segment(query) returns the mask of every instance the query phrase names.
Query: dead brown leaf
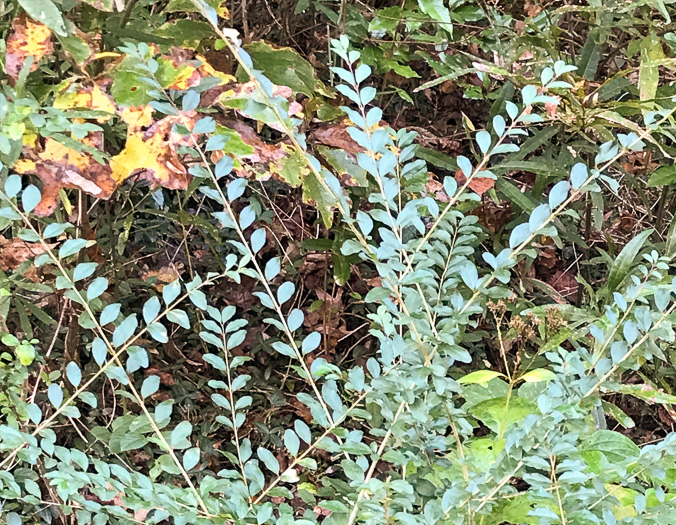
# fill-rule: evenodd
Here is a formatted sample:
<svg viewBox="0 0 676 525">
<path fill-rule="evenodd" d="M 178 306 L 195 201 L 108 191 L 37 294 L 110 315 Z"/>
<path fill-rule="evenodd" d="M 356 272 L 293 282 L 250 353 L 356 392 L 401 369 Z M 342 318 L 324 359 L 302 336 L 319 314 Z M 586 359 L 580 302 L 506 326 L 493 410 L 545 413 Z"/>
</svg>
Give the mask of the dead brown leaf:
<svg viewBox="0 0 676 525">
<path fill-rule="evenodd" d="M 495 180 L 485 177 L 477 177 L 473 177 L 468 186 L 468 187 L 481 196 L 481 195 L 495 186 Z M 455 179 L 459 186 L 463 185 L 467 182 L 467 178 L 462 171 L 463 170 L 458 170 L 455 175 Z"/>
</svg>

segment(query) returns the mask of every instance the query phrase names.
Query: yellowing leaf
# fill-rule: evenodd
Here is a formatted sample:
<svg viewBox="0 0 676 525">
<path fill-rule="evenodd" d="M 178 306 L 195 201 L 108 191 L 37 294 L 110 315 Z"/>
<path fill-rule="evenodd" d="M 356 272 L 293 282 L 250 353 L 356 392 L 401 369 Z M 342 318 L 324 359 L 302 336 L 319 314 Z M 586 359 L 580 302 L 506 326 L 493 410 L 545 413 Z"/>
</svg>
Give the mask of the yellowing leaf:
<svg viewBox="0 0 676 525">
<path fill-rule="evenodd" d="M 12 78 L 17 79 L 25 61 L 29 57 L 33 57 L 33 62 L 29 71 L 34 71 L 38 68 L 39 62 L 53 51 L 53 44 L 51 40 L 51 30 L 45 25 L 39 22 L 32 20 L 23 13 L 12 21 L 12 29 L 7 40 L 6 65 L 7 74 Z"/>
<path fill-rule="evenodd" d="M 181 145 L 192 145 L 192 140 L 173 131 L 175 125 L 180 124 L 191 129 L 196 120 L 196 113 L 182 113 L 177 116 L 168 116 L 153 124 L 145 130 L 149 123 L 151 108 L 131 108 L 123 113 L 123 118 L 128 125 L 127 141 L 124 150 L 110 160 L 112 178 L 119 184 L 133 175 L 137 175 L 154 185 L 159 184 L 170 189 L 186 189 L 192 178 L 179 159 L 177 148 Z"/>
<path fill-rule="evenodd" d="M 526 382 L 533 383 L 537 382 L 550 381 L 556 378 L 555 374 L 549 370 L 543 369 L 541 368 L 532 370 L 521 376 L 521 379 Z"/>
<path fill-rule="evenodd" d="M 62 92 L 55 98 L 54 107 L 58 109 L 87 109 L 109 113 L 111 117 L 103 116 L 95 120 L 100 123 L 102 123 L 110 119 L 116 112 L 116 108 L 110 96 L 104 92 L 97 84 L 92 84 L 83 88 L 80 86 L 72 85 Z"/>
<path fill-rule="evenodd" d="M 471 384 L 478 383 L 484 385 L 493 379 L 500 377 L 506 377 L 501 373 L 496 371 L 488 370 L 480 370 L 468 374 L 457 380 L 462 384 Z"/>
</svg>

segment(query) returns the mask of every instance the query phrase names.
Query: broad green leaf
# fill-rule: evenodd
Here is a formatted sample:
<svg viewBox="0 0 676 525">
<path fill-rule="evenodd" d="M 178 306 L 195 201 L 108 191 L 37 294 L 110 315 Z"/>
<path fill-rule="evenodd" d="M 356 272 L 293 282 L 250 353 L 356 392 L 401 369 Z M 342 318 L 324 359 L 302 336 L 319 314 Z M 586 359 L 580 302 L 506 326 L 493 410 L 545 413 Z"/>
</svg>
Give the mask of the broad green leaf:
<svg viewBox="0 0 676 525">
<path fill-rule="evenodd" d="M 536 382 L 549 381 L 556 379 L 556 374 L 549 370 L 540 368 L 540 369 L 531 370 L 519 378 L 526 382 L 532 383 Z"/>
<path fill-rule="evenodd" d="M 458 382 L 462 384 L 485 384 L 494 379 L 498 377 L 506 377 L 501 373 L 496 371 L 488 370 L 481 370 L 472 372 L 458 379 Z"/>
<path fill-rule="evenodd" d="M 327 90 L 321 82 L 315 77 L 315 70 L 310 63 L 303 58 L 294 50 L 288 47 L 275 48 L 261 40 L 245 45 L 245 49 L 250 55 L 256 69 L 262 71 L 269 80 L 278 85 L 288 86 L 294 91 L 312 97 L 318 92 L 327 94 Z"/>
<path fill-rule="evenodd" d="M 178 449 L 182 449 L 190 447 L 190 443 L 187 438 L 191 435 L 193 428 L 191 423 L 187 421 L 183 421 L 177 425 L 171 433 L 169 442 L 172 447 Z"/>
<path fill-rule="evenodd" d="M 61 13 L 55 4 L 50 0 L 17 0 L 19 4 L 31 18 L 44 24 L 60 36 L 67 36 L 67 31 Z"/>
<path fill-rule="evenodd" d="M 66 374 L 68 379 L 73 386 L 78 387 L 81 381 L 82 377 L 82 372 L 78 364 L 72 361 L 66 366 Z"/>
<path fill-rule="evenodd" d="M 189 449 L 184 453 L 183 460 L 183 464 L 184 468 L 188 471 L 196 466 L 200 459 L 200 447 L 194 447 Z"/>
<path fill-rule="evenodd" d="M 672 165 L 668 166 L 663 166 L 654 171 L 650 176 L 646 186 L 653 187 L 657 187 L 661 186 L 670 185 L 676 183 L 676 165 Z"/>
<path fill-rule="evenodd" d="M 639 98 L 643 105 L 642 110 L 645 118 L 646 113 L 654 106 L 654 100 L 656 96 L 659 80 L 659 64 L 665 57 L 663 52 L 661 39 L 654 34 L 651 34 L 643 39 L 640 46 L 641 56 L 641 61 L 639 69 Z"/>
<path fill-rule="evenodd" d="M 648 229 L 635 236 L 622 250 L 613 263 L 608 274 L 607 283 L 605 287 L 608 298 L 615 291 L 624 280 L 630 272 L 634 264 L 636 258 L 640 252 L 648 238 L 654 230 Z"/>
<path fill-rule="evenodd" d="M 602 454 L 612 463 L 624 463 L 632 460 L 638 457 L 640 450 L 638 446 L 629 438 L 618 432 L 607 430 L 598 430 L 590 437 L 582 441 L 580 448 L 582 455 L 589 461 L 598 462 L 597 458 L 595 458 L 593 453 L 598 452 Z"/>
<path fill-rule="evenodd" d="M 533 403 L 520 397 L 513 396 L 510 398 L 504 397 L 489 399 L 478 404 L 471 408 L 471 412 L 473 416 L 479 419 L 488 427 L 502 437 L 507 428 L 512 425 L 523 420 L 526 416 L 539 413 L 537 406 Z"/>
<path fill-rule="evenodd" d="M 268 450 L 264 448 L 259 447 L 257 451 L 258 456 L 268 469 L 272 471 L 275 474 L 279 474 L 280 470 L 280 466 L 278 461 L 276 457 Z"/>
</svg>

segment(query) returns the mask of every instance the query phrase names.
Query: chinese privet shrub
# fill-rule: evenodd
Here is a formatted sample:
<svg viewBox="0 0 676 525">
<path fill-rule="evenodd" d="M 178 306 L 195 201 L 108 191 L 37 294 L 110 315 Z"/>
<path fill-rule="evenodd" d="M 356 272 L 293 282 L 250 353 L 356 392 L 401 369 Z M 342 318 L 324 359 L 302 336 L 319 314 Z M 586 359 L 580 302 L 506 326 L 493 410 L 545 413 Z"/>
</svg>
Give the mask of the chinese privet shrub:
<svg viewBox="0 0 676 525">
<path fill-rule="evenodd" d="M 676 518 L 676 433 L 638 444 L 609 421 L 631 427 L 631 418 L 610 401 L 620 394 L 667 405 L 676 398 L 647 385 L 623 382 L 623 373 L 668 360 L 672 354 L 676 286 L 674 236 L 651 245 L 651 229 L 637 234 L 615 255 L 605 254 L 606 276 L 579 306 L 523 301 L 514 273 L 533 262 L 545 238 L 560 247 L 581 221 L 576 202 L 599 202 L 618 191 L 618 163 L 647 149 L 657 134 L 668 134 L 675 108 L 672 99 L 641 112 L 639 121 L 556 160 L 542 201 L 530 202 L 500 236 L 490 236 L 474 212 L 482 198 L 470 188 L 481 179 L 497 180 L 505 171 L 505 158 L 527 162 L 537 150 L 548 109 L 573 91 L 578 68 L 561 59 L 547 61 L 520 88 L 501 91 L 485 130 L 473 131 L 470 153 L 455 158 L 461 177 L 445 176 L 441 189 L 430 191 L 428 168 L 419 152 L 416 132 L 387 126 L 371 82 L 372 70 L 346 36 L 331 40 L 332 73 L 357 154 L 342 166 L 362 185 L 345 185 L 343 171 L 317 158 L 290 98 L 259 69 L 234 31 L 219 29 L 219 11 L 209 2 L 185 9 L 217 36 L 218 47 L 233 55 L 245 87 L 229 98 L 227 107 L 280 139 L 292 162 L 266 187 L 241 175 L 247 145 L 222 117 L 211 90 L 227 80 L 210 71 L 198 55 L 190 60 L 197 82 L 180 76 L 157 44 L 127 41 L 115 47 L 121 63 L 111 89 L 125 101 L 109 102 L 104 86 L 91 87 L 90 98 L 27 85 L 32 57 L 0 95 L 2 171 L 0 219 L 6 238 L 18 239 L 36 255 L 2 276 L 3 352 L 0 356 L 0 503 L 6 524 L 37 523 L 314 524 L 639 524 L 670 523 Z M 307 312 L 298 301 L 293 262 L 271 234 L 265 187 L 282 192 L 287 182 L 305 192 L 318 208 L 337 263 L 343 260 L 372 272 L 366 294 L 356 294 L 375 348 L 362 362 L 337 362 L 318 352 L 324 336 L 306 323 Z M 130 214 L 99 226 L 109 237 L 90 235 L 81 202 L 73 214 L 65 188 L 88 190 L 72 182 L 53 191 L 42 176 L 67 146 L 70 167 L 59 175 L 75 177 L 79 155 L 97 157 L 86 169 L 122 173 L 131 159 L 153 165 L 159 180 L 162 163 L 153 157 L 132 158 L 153 139 L 161 127 L 159 144 L 186 160 L 188 182 L 175 197 L 155 189 L 150 199 L 119 205 Z M 148 245 L 168 237 L 176 222 L 186 247 L 195 231 L 209 239 L 213 267 L 165 280 L 162 286 L 122 278 L 125 265 L 99 258 L 96 245 L 109 242 L 111 255 L 121 256 L 131 231 Z M 250 333 L 265 332 L 265 347 L 288 377 L 288 389 L 303 410 L 280 416 L 281 404 L 268 403 L 274 436 L 261 440 L 250 428 L 265 404 L 258 392 L 257 356 L 242 350 Z M 181 397 L 161 396 L 162 374 L 149 372 L 161 345 L 199 348 L 204 381 L 182 385 Z M 18 2 L 33 19 L 42 8 L 45 24 L 64 39 L 72 38 L 55 4 L 22 1 Z M 218 290 L 226 282 L 234 289 L 252 281 L 255 304 L 249 312 L 235 306 Z M 32 304 L 46 296 L 56 296 L 74 316 L 67 326 L 50 314 L 52 303 Z M 49 356 L 60 337 L 73 345 L 55 366 Z M 105 134 L 120 142 L 113 157 L 96 141 Z M 56 192 L 65 200 L 53 216 L 43 211 Z M 28 159 L 25 152 L 43 140 L 53 149 Z M 489 356 L 484 341 L 489 339 L 497 353 Z"/>
</svg>

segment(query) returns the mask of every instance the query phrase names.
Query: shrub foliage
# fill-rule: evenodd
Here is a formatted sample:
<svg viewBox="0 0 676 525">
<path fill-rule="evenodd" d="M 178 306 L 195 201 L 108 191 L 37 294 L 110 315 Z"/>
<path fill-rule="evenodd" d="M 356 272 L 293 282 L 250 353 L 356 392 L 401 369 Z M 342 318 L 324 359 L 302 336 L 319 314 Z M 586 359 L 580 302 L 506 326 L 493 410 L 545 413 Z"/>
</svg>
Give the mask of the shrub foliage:
<svg viewBox="0 0 676 525">
<path fill-rule="evenodd" d="M 676 45 L 672 2 L 513 3 L 407 0 L 380 7 L 350 2 L 222 2 L 218 0 L 18 0 L 1 3 L 5 62 L 0 97 L 0 333 L 0 504 L 6 524 L 36 523 L 413 524 L 648 524 L 673 521 L 676 467 L 674 335 L 676 231 L 672 223 Z"/>
</svg>

